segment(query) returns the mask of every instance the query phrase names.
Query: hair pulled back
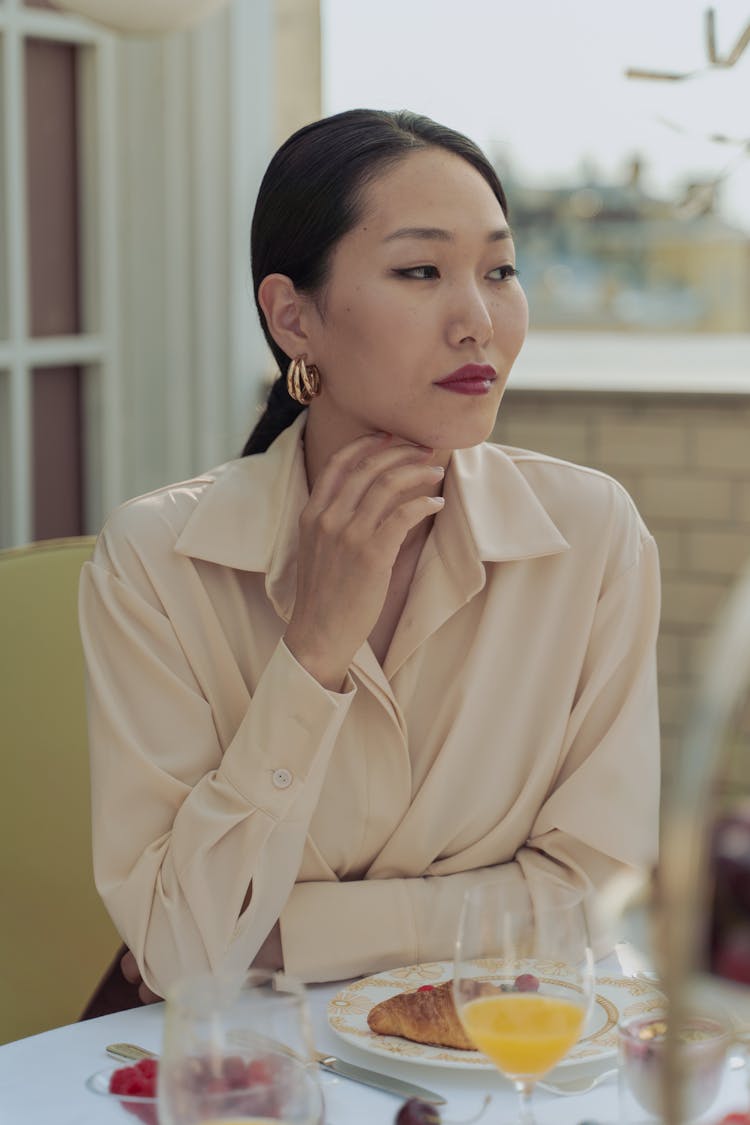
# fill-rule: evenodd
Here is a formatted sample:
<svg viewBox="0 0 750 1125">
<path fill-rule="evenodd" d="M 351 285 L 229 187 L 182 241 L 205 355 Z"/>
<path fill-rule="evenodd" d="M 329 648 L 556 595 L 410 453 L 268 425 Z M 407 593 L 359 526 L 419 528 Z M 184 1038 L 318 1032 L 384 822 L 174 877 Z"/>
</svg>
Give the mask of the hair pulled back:
<svg viewBox="0 0 750 1125">
<path fill-rule="evenodd" d="M 282 373 L 274 380 L 264 411 L 243 448 L 243 456 L 264 451 L 304 408 L 287 394 L 285 372 L 292 357 L 287 356 L 272 338 L 258 299 L 259 285 L 268 274 L 278 273 L 289 277 L 298 291 L 312 296 L 321 291 L 328 278 L 332 252 L 337 242 L 356 225 L 361 215 L 365 187 L 382 172 L 412 151 L 432 147 L 442 148 L 466 160 L 484 177 L 507 216 L 507 199 L 495 170 L 479 148 L 465 136 L 426 117 L 406 111 L 393 112 L 355 108 L 311 123 L 294 133 L 274 155 L 261 182 L 251 228 L 251 260 L 255 299 L 263 332 Z"/>
</svg>

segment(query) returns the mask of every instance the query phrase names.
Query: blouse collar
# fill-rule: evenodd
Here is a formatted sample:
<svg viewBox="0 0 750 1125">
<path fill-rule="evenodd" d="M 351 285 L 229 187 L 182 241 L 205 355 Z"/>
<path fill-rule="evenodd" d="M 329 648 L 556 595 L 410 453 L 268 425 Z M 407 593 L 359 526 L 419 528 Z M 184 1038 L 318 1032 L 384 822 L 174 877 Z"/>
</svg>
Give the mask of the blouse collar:
<svg viewBox="0 0 750 1125">
<path fill-rule="evenodd" d="M 233 460 L 203 477 L 208 483 L 175 544 L 176 553 L 241 570 L 265 573 L 267 594 L 282 617 L 289 619 L 295 591 L 299 516 L 309 497 L 304 460 L 302 438 L 306 416 L 304 412 L 278 437 L 265 453 Z M 484 444 L 453 452 L 444 484 L 445 508 L 434 518 L 434 546 L 445 567 L 467 594 L 484 584 L 484 563 L 526 559 L 559 553 L 570 547 L 519 467 L 504 449 L 493 444 Z"/>
</svg>

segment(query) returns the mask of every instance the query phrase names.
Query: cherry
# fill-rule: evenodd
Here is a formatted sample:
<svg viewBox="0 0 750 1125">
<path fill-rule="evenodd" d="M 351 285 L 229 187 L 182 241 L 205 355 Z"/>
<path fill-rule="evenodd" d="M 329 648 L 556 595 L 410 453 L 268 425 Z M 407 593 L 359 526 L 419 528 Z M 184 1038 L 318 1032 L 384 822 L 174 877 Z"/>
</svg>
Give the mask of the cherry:
<svg viewBox="0 0 750 1125">
<path fill-rule="evenodd" d="M 750 806 L 739 805 L 717 820 L 712 833 L 711 848 L 712 900 L 710 906 L 710 925 L 708 930 L 706 955 L 711 971 L 720 976 L 746 984 L 750 982 Z"/>
<path fill-rule="evenodd" d="M 539 988 L 539 979 L 534 975 L 530 973 L 520 974 L 515 980 L 514 985 L 515 990 L 521 992 L 536 992 Z"/>
<path fill-rule="evenodd" d="M 401 1106 L 395 1120 L 395 1125 L 440 1125 L 441 1119 L 436 1107 L 428 1103 L 415 1098 L 411 1098 Z"/>
</svg>

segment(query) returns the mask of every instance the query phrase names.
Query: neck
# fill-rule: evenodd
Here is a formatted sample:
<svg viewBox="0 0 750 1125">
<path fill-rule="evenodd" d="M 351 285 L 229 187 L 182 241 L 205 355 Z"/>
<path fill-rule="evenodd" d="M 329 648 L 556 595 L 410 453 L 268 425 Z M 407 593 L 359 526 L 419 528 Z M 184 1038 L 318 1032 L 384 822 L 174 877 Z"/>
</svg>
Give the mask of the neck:
<svg viewBox="0 0 750 1125">
<path fill-rule="evenodd" d="M 349 444 L 373 431 L 363 426 L 358 427 L 355 423 L 326 425 L 312 408 L 308 408 L 305 426 L 303 447 L 308 486 L 311 491 L 316 480 L 332 456 Z M 428 463 L 442 466 L 447 469 L 452 450 L 435 450 Z M 442 489 L 442 481 L 438 483 L 423 495 L 438 495 Z M 397 443 L 411 440 L 395 432 L 392 438 Z"/>
</svg>

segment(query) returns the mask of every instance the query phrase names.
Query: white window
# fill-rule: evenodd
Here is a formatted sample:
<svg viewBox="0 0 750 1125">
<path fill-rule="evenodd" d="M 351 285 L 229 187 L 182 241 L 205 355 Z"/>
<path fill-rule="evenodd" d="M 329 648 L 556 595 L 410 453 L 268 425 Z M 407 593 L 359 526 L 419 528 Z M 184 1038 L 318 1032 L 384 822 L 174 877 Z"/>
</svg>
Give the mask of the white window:
<svg viewBox="0 0 750 1125">
<path fill-rule="evenodd" d="M 0 79 L 3 83 L 0 134 L 0 547 L 60 535 L 97 531 L 108 511 L 126 497 L 197 472 L 236 454 L 253 423 L 260 383 L 268 368 L 267 351 L 256 322 L 249 276 L 249 227 L 257 184 L 273 148 L 273 0 L 237 1 L 187 31 L 149 39 L 118 37 L 53 9 L 46 0 L 0 0 Z"/>
</svg>

